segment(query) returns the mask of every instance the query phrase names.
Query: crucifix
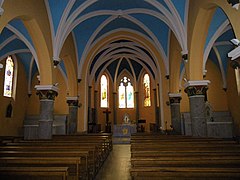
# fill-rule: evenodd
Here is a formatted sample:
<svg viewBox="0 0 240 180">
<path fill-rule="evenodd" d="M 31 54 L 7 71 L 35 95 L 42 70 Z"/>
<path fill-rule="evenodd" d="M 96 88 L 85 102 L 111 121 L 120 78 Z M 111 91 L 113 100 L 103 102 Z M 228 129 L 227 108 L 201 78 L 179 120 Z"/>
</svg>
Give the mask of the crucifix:
<svg viewBox="0 0 240 180">
<path fill-rule="evenodd" d="M 108 110 L 108 108 L 104 111 L 102 112 L 106 114 L 106 132 L 111 132 L 111 126 L 109 124 L 109 114 L 112 112 Z"/>
</svg>

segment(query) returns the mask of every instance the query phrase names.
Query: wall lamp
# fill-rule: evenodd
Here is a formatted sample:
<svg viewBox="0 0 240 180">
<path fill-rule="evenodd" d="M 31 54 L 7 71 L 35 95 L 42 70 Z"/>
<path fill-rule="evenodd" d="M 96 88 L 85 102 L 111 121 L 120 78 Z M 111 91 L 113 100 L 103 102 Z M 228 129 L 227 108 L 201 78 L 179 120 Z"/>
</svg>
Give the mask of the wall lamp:
<svg viewBox="0 0 240 180">
<path fill-rule="evenodd" d="M 0 63 L 0 72 L 3 68 L 3 64 Z"/>
<path fill-rule="evenodd" d="M 60 62 L 60 58 L 54 57 L 53 58 L 53 62 L 54 68 L 56 68 Z"/>
<path fill-rule="evenodd" d="M 230 57 L 232 61 L 233 60 L 234 60 L 240 57 L 240 41 L 237 39 L 234 39 L 230 40 L 231 43 L 237 47 L 235 48 L 231 51 L 228 53 L 228 57 Z"/>
<path fill-rule="evenodd" d="M 235 8 L 237 11 L 239 9 L 240 1 L 240 0 L 227 0 L 230 5 L 231 3 L 232 8 Z"/>
<path fill-rule="evenodd" d="M 182 61 L 183 59 L 184 63 L 187 63 L 188 61 L 188 54 L 183 54 L 182 57 Z"/>
</svg>

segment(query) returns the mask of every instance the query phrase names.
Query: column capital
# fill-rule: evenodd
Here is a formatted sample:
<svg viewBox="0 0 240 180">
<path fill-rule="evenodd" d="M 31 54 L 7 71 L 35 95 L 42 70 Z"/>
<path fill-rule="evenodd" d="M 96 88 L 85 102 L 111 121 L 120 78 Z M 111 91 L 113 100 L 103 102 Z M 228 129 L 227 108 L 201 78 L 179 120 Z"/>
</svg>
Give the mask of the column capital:
<svg viewBox="0 0 240 180">
<path fill-rule="evenodd" d="M 36 85 L 35 87 L 37 91 L 37 93 L 35 94 L 39 95 L 39 98 L 40 100 L 45 99 L 54 100 L 55 98 L 58 94 L 58 88 L 56 86 L 52 85 Z"/>
<path fill-rule="evenodd" d="M 185 85 L 184 83 L 185 90 L 184 90 L 188 95 L 189 96 L 201 95 L 205 95 L 208 88 L 208 86 L 210 83 L 210 81 L 208 80 L 202 80 L 200 81 L 188 81 Z"/>
<path fill-rule="evenodd" d="M 184 84 L 184 87 L 185 89 L 190 86 L 207 86 L 211 83 L 210 82 L 209 80 L 201 80 L 197 81 L 189 81 Z"/>
<path fill-rule="evenodd" d="M 169 95 L 168 93 L 169 97 L 174 97 L 172 98 L 177 97 L 181 97 L 183 95 L 180 93 L 169 93 Z"/>
<path fill-rule="evenodd" d="M 78 97 L 77 96 L 75 97 L 66 97 L 68 105 L 71 106 L 78 106 Z"/>
<path fill-rule="evenodd" d="M 182 99 L 181 94 L 182 93 L 170 93 L 168 94 L 169 96 L 170 104 L 179 103 L 180 103 L 181 99 Z"/>
</svg>

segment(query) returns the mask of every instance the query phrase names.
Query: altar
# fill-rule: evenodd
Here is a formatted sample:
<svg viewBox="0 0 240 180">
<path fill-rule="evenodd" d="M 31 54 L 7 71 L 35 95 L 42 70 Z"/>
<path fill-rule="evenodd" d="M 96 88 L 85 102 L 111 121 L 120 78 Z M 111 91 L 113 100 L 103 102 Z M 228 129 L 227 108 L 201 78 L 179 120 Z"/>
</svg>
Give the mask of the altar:
<svg viewBox="0 0 240 180">
<path fill-rule="evenodd" d="M 117 124 L 119 125 L 114 125 L 113 134 L 114 137 L 131 137 L 131 133 L 132 134 L 137 132 L 136 128 L 136 124 Z"/>
<path fill-rule="evenodd" d="M 131 135 L 132 134 L 137 132 L 137 125 L 130 120 L 130 115 L 127 113 L 125 113 L 123 117 L 123 120 L 121 124 L 114 124 L 113 129 L 113 143 L 116 144 L 128 144 L 130 143 Z"/>
</svg>

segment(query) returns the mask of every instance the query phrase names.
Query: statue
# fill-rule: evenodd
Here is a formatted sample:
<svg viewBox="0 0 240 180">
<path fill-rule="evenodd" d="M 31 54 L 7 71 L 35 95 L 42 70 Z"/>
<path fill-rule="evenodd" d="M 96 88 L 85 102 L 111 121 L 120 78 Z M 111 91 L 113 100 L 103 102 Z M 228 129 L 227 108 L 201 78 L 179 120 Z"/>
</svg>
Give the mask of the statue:
<svg viewBox="0 0 240 180">
<path fill-rule="evenodd" d="M 130 119 L 128 114 L 126 113 L 125 112 L 123 119 L 124 124 L 129 124 L 130 123 Z"/>
</svg>

